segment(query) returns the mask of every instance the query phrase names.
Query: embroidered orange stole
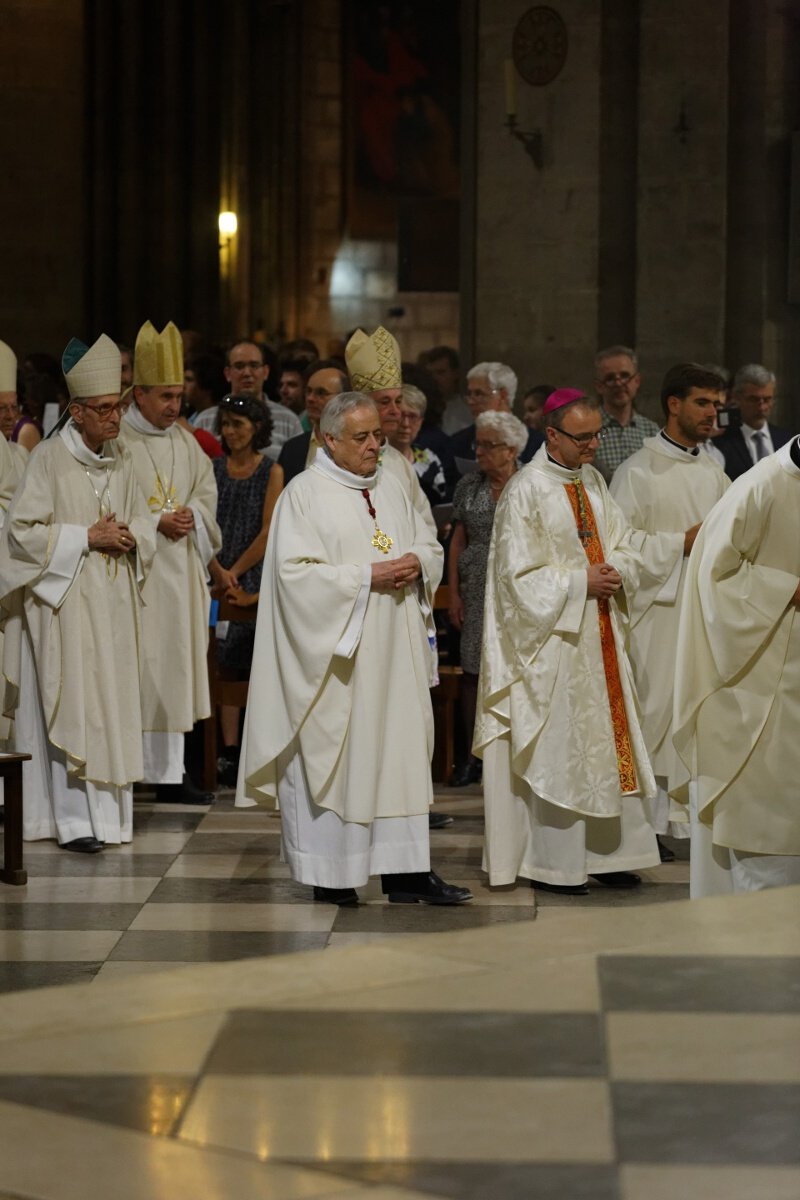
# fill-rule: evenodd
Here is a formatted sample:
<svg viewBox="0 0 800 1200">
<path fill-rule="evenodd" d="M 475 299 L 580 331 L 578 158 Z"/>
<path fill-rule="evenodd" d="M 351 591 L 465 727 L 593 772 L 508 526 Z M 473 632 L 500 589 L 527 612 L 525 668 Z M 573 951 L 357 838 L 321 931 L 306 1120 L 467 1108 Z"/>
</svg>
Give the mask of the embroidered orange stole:
<svg viewBox="0 0 800 1200">
<path fill-rule="evenodd" d="M 612 625 L 608 601 L 599 599 L 597 603 L 602 653 L 615 745 L 621 792 L 626 794 L 638 791 L 638 786 Z M 578 531 L 589 564 L 598 564 L 605 561 L 603 548 L 601 544 L 591 503 L 582 482 L 578 480 L 574 483 L 564 485 L 572 508 Z"/>
</svg>

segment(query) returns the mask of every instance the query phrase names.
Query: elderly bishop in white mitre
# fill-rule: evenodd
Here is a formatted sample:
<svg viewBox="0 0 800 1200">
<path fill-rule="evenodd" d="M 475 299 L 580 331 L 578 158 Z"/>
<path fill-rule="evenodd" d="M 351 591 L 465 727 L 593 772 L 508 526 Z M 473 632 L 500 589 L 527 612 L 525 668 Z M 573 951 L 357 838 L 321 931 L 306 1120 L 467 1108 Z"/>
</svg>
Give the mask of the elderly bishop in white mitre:
<svg viewBox="0 0 800 1200">
<path fill-rule="evenodd" d="M 430 870 L 428 811 L 432 798 L 430 763 L 433 729 L 429 689 L 431 678 L 431 599 L 442 574 L 442 550 L 392 475 L 376 473 L 382 431 L 376 407 L 366 395 L 347 392 L 329 401 L 321 418 L 324 443 L 310 468 L 293 479 L 281 496 L 273 518 L 264 569 L 236 804 L 264 801 L 281 807 L 283 852 L 294 879 L 313 886 L 316 901 L 355 905 L 358 887 L 372 874 L 382 873 L 384 893 L 393 901 L 453 904 L 472 898 L 467 890 L 448 885 Z"/>
<path fill-rule="evenodd" d="M 0 600 L 5 627 L 3 654 L 6 713 L 15 713 L 15 748 L 34 757 L 24 765 L 24 836 L 29 840 L 55 838 L 67 849 L 95 853 L 106 844 L 132 840 L 132 782 L 142 777 L 141 720 L 138 655 L 141 588 L 156 546 L 152 522 L 128 457 L 116 443 L 120 425 L 120 354 L 113 341 L 103 334 L 90 349 L 73 338 L 61 362 L 70 395 L 68 409 L 53 436 L 36 448 L 11 505 L 0 542 Z"/>
<path fill-rule="evenodd" d="M 210 595 L 206 585 L 208 564 L 221 548 L 221 535 L 216 520 L 217 490 L 211 464 L 193 436 L 177 424 L 183 391 L 183 356 L 180 332 L 170 321 L 159 334 L 148 320 L 137 334 L 134 359 L 133 400 L 123 421 L 122 438 L 131 455 L 139 483 L 147 498 L 157 536 L 157 552 L 144 592 L 142 667 L 143 749 L 146 781 L 157 785 L 158 800 L 188 803 L 211 803 L 214 794 L 201 792 L 184 771 L 184 735 L 198 721 L 210 716 L 207 658 Z"/>
</svg>

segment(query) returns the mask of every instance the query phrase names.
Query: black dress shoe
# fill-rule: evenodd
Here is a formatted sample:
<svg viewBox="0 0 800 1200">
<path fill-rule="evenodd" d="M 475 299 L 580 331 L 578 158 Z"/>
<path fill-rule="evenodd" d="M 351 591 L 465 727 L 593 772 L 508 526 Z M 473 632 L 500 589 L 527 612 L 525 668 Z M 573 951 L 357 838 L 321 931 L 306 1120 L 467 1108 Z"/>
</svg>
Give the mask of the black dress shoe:
<svg viewBox="0 0 800 1200">
<path fill-rule="evenodd" d="M 215 797 L 214 792 L 205 792 L 196 787 L 188 775 L 184 774 L 181 784 L 157 784 L 156 789 L 155 802 L 164 803 L 200 805 L 208 806 L 214 803 Z"/>
<path fill-rule="evenodd" d="M 656 839 L 658 846 L 661 863 L 667 863 L 674 862 L 676 858 L 675 853 L 663 842 L 661 838 L 657 836 Z"/>
<path fill-rule="evenodd" d="M 60 843 L 60 848 L 71 851 L 80 853 L 91 854 L 98 853 L 104 849 L 105 843 L 100 841 L 94 837 L 81 837 L 83 838 L 74 839 L 66 843 Z"/>
<path fill-rule="evenodd" d="M 384 894 L 388 896 L 389 902 L 410 904 L 420 902 L 435 905 L 457 905 L 473 899 L 472 893 L 467 889 L 447 884 L 434 871 L 417 873 L 389 875 L 382 875 L 382 886 Z"/>
<path fill-rule="evenodd" d="M 642 881 L 638 874 L 631 872 L 609 872 L 607 873 L 594 874 L 590 876 L 599 883 L 611 888 L 627 889 L 631 889 L 640 885 Z"/>
<path fill-rule="evenodd" d="M 429 814 L 429 829 L 435 830 L 443 828 L 453 824 L 454 818 L 447 814 L 430 811 Z"/>
<path fill-rule="evenodd" d="M 531 880 L 531 886 L 535 889 L 563 895 L 589 895 L 589 890 L 588 885 L 584 883 L 573 885 L 558 885 L 536 880 Z"/>
<path fill-rule="evenodd" d="M 347 907 L 354 907 L 358 905 L 359 901 L 357 892 L 351 888 L 337 889 L 314 886 L 313 891 L 315 902 L 325 902 Z"/>
<path fill-rule="evenodd" d="M 456 788 L 462 788 L 482 781 L 482 762 L 479 760 L 472 760 L 454 772 L 450 786 Z"/>
</svg>

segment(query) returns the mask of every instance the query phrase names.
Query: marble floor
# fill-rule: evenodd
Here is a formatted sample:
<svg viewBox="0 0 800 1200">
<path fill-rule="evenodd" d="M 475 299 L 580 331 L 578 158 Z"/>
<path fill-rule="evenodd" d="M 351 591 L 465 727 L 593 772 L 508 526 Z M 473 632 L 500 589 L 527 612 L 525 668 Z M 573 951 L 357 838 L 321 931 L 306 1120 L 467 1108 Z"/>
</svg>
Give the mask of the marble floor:
<svg viewBox="0 0 800 1200">
<path fill-rule="evenodd" d="M 442 794 L 436 807 L 455 816 L 453 826 L 431 835 L 434 866 L 449 880 L 470 884 L 475 904 L 455 910 L 387 905 L 372 886 L 356 911 L 315 906 L 278 863 L 278 822 L 259 813 L 233 811 L 225 794 L 210 811 L 138 804 L 134 845 L 85 860 L 42 845 L 27 847 L 28 887 L 0 888 L 0 1200 L 160 1199 L 311 1200 L 799 1200 L 800 1180 L 800 888 L 689 903 L 685 860 L 649 871 L 638 893 L 616 893 L 598 886 L 584 899 L 537 895 L 525 886 L 489 891 L 480 878 L 481 798 L 476 792 Z"/>
</svg>

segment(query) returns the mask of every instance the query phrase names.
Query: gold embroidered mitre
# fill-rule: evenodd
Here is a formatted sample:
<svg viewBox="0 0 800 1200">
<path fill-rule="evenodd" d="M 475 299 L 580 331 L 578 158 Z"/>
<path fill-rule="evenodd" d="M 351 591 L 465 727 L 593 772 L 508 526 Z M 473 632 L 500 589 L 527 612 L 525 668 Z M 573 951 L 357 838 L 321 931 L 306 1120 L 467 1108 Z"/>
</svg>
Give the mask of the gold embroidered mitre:
<svg viewBox="0 0 800 1200">
<path fill-rule="evenodd" d="M 7 344 L 0 340 L 0 393 L 8 392 L 17 393 L 17 360 L 15 354 Z"/>
<path fill-rule="evenodd" d="M 159 334 L 152 323 L 148 320 L 141 327 L 136 339 L 134 354 L 133 381 L 134 386 L 183 386 L 184 380 L 183 357 L 183 347 L 180 332 L 174 322 L 169 322 Z"/>
<path fill-rule="evenodd" d="M 119 395 L 121 386 L 121 358 L 119 350 L 113 339 L 102 333 L 90 349 L 78 339 L 72 338 L 62 354 L 62 369 L 71 399 L 86 399 L 99 396 Z"/>
<path fill-rule="evenodd" d="M 369 337 L 363 330 L 359 329 L 352 335 L 345 349 L 345 359 L 353 390 L 367 393 L 390 388 L 402 387 L 401 358 L 398 343 L 392 334 L 380 325 Z"/>
</svg>

